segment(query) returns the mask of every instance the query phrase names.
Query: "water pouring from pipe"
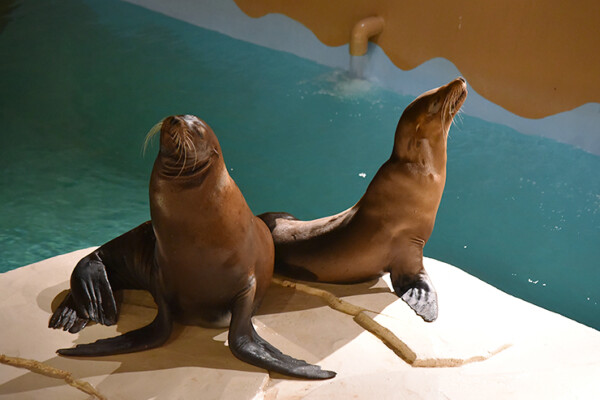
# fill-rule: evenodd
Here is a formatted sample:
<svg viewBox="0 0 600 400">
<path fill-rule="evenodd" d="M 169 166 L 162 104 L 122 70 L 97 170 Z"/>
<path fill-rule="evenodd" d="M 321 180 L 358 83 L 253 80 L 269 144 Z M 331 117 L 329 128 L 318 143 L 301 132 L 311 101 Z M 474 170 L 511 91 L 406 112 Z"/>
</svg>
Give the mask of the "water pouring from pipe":
<svg viewBox="0 0 600 400">
<path fill-rule="evenodd" d="M 369 39 L 379 34 L 383 31 L 384 21 L 382 17 L 376 16 L 372 16 L 361 20 L 354 25 L 351 34 L 349 47 L 350 55 L 350 63 L 349 74 L 352 79 L 363 79 L 366 63 L 366 57 L 363 56 L 367 53 Z"/>
</svg>

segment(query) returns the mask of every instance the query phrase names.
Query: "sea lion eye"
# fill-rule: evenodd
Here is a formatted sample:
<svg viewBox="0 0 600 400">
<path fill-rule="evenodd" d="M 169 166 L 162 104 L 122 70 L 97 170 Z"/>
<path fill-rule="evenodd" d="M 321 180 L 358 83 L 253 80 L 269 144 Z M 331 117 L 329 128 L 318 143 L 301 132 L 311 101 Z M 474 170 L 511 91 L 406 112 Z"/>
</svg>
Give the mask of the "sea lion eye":
<svg viewBox="0 0 600 400">
<path fill-rule="evenodd" d="M 201 126 L 194 126 L 193 130 L 196 134 L 197 135 L 202 139 L 205 137 L 206 133 L 205 129 Z"/>
<path fill-rule="evenodd" d="M 429 114 L 433 114 L 437 113 L 440 109 L 441 105 L 441 102 L 438 100 L 440 99 L 435 99 L 430 103 L 428 111 Z"/>
</svg>

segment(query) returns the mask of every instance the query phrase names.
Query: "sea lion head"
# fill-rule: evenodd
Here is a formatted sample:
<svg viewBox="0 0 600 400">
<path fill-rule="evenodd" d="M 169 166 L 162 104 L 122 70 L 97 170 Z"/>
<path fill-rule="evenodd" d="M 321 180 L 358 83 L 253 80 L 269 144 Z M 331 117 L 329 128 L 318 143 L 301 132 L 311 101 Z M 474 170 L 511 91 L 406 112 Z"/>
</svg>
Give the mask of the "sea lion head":
<svg viewBox="0 0 600 400">
<path fill-rule="evenodd" d="M 445 165 L 446 144 L 448 133 L 454 118 L 458 113 L 467 96 L 467 88 L 466 81 L 460 77 L 443 86 L 427 91 L 418 97 L 404 110 L 397 127 L 393 155 L 409 162 L 426 163 L 428 158 L 443 159 Z"/>
<path fill-rule="evenodd" d="M 146 141 L 160 130 L 160 148 L 158 158 L 161 162 L 161 172 L 168 176 L 190 176 L 203 173 L 217 160 L 221 159 L 221 149 L 215 134 L 206 122 L 192 115 L 175 115 L 164 118 L 148 135 Z"/>
</svg>

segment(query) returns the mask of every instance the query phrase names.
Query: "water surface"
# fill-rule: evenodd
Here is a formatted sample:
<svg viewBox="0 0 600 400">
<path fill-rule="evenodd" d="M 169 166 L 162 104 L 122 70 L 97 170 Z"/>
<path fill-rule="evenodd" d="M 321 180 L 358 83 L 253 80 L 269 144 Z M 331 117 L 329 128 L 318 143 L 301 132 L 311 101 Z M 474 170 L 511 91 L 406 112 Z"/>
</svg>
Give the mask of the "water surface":
<svg viewBox="0 0 600 400">
<path fill-rule="evenodd" d="M 170 114 L 192 113 L 208 121 L 219 138 L 228 167 L 254 212 L 285 210 L 307 220 L 338 212 L 357 202 L 374 174 L 390 154 L 395 127 L 404 107 L 413 99 L 350 78 L 344 73 L 289 54 L 249 44 L 122 2 L 65 0 L 37 2 L 8 2 L 0 18 L 0 124 L 0 271 L 5 271 L 55 255 L 106 242 L 149 218 L 147 187 L 156 144 L 142 158 L 143 137 L 156 122 Z M 447 184 L 433 234 L 424 254 L 453 264 L 507 292 L 600 329 L 599 293 L 600 227 L 600 158 L 569 146 L 538 137 L 526 136 L 504 126 L 466 116 L 450 131 Z"/>
</svg>

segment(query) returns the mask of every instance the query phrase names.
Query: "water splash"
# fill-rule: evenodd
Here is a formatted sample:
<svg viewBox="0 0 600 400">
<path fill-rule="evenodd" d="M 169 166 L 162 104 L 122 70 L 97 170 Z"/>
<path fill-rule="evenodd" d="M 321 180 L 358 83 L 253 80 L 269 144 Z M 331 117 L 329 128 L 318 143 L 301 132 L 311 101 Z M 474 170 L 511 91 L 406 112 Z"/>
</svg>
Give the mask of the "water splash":
<svg viewBox="0 0 600 400">
<path fill-rule="evenodd" d="M 336 70 L 321 77 L 318 81 L 318 89 L 313 93 L 328 95 L 343 100 L 365 100 L 374 104 L 380 102 L 380 96 L 377 95 L 378 92 L 377 87 L 374 83 L 364 79 L 353 78 L 349 72 L 344 70 Z"/>
</svg>

